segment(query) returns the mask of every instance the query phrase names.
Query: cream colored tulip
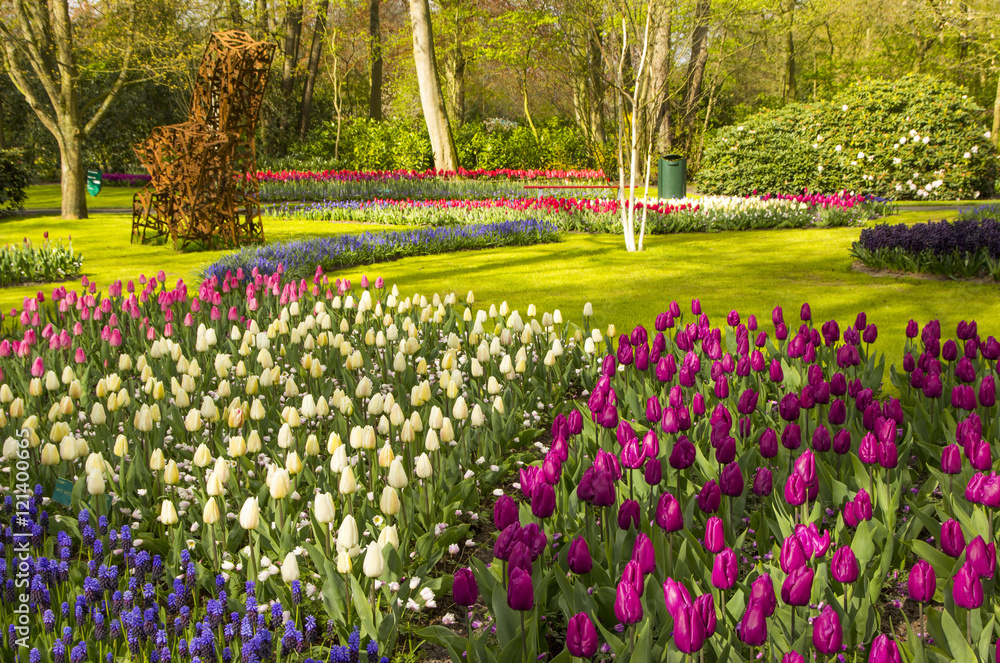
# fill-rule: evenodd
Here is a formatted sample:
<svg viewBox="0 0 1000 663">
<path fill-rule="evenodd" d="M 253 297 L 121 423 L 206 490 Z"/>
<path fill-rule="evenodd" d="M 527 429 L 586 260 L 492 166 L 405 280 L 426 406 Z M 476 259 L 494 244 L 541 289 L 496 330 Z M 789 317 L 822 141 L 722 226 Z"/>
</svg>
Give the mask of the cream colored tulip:
<svg viewBox="0 0 1000 663">
<path fill-rule="evenodd" d="M 163 475 L 164 482 L 168 485 L 176 485 L 179 481 L 179 471 L 176 463 L 172 458 L 166 465 Z"/>
<path fill-rule="evenodd" d="M 268 484 L 269 486 L 270 496 L 274 499 L 282 499 L 286 497 L 290 491 L 290 476 L 288 470 L 282 468 L 276 470 Z"/>
<path fill-rule="evenodd" d="M 88 494 L 93 496 L 102 495 L 105 493 L 105 482 L 101 470 L 94 470 L 88 471 L 86 485 Z"/>
<path fill-rule="evenodd" d="M 351 556 L 348 551 L 341 549 L 337 556 L 336 562 L 337 572 L 344 574 L 351 574 L 353 565 Z"/>
<path fill-rule="evenodd" d="M 385 563 L 381 549 L 377 542 L 373 542 L 368 545 L 365 557 L 363 563 L 363 571 L 366 576 L 373 579 L 381 576 L 385 570 Z"/>
<path fill-rule="evenodd" d="M 335 514 L 335 507 L 332 495 L 328 492 L 317 494 L 314 505 L 314 511 L 317 521 L 323 524 L 328 524 L 333 521 Z"/>
<path fill-rule="evenodd" d="M 379 534 L 378 541 L 379 546 L 384 549 L 388 545 L 389 545 L 398 550 L 399 546 L 399 542 L 397 530 L 395 524 L 384 528 Z"/>
<path fill-rule="evenodd" d="M 168 526 L 176 524 L 178 521 L 178 515 L 172 501 L 168 500 L 164 500 L 161 504 L 161 510 L 160 514 L 157 518 L 161 523 Z"/>
<path fill-rule="evenodd" d="M 349 550 L 358 545 L 359 540 L 357 523 L 353 516 L 348 513 L 343 519 L 337 534 L 337 547 L 342 550 Z"/>
<path fill-rule="evenodd" d="M 202 425 L 202 419 L 200 411 L 195 409 L 190 409 L 184 421 L 184 427 L 189 432 L 195 432 L 201 429 Z"/>
<path fill-rule="evenodd" d="M 257 528 L 259 524 L 259 505 L 257 497 L 248 497 L 242 508 L 239 517 L 240 526 L 247 530 L 252 530 Z"/>
<path fill-rule="evenodd" d="M 229 439 L 227 447 L 227 454 L 233 458 L 238 458 L 244 456 L 247 452 L 247 446 L 246 442 L 242 436 L 234 436 Z"/>
<path fill-rule="evenodd" d="M 293 552 L 289 552 L 282 563 L 281 568 L 281 573 L 282 579 L 286 584 L 290 584 L 300 578 L 299 567 L 297 561 L 297 557 Z"/>
<path fill-rule="evenodd" d="M 303 468 L 303 464 L 298 454 L 293 450 L 286 456 L 285 467 L 290 475 L 294 475 L 300 473 Z"/>
<path fill-rule="evenodd" d="M 193 457 L 192 463 L 199 468 L 203 468 L 212 462 L 212 456 L 206 444 L 202 443 L 196 450 Z"/>
<path fill-rule="evenodd" d="M 426 479 L 432 476 L 433 470 L 432 465 L 426 453 L 423 453 L 417 458 L 415 470 L 417 476 L 422 479 Z"/>
<path fill-rule="evenodd" d="M 339 485 L 339 493 L 342 495 L 351 495 L 357 491 L 358 487 L 352 467 L 348 465 L 341 473 Z"/>
<path fill-rule="evenodd" d="M 331 457 L 330 466 L 332 472 L 337 473 L 343 472 L 350 464 L 346 452 L 346 447 L 342 446 L 338 446 Z"/>
<path fill-rule="evenodd" d="M 387 482 L 390 486 L 400 491 L 408 485 L 408 479 L 400 457 L 395 457 L 390 463 Z"/>
<path fill-rule="evenodd" d="M 228 462 L 224 458 L 220 457 L 216 461 L 214 466 L 213 475 L 218 475 L 223 484 L 227 483 L 230 475 L 230 470 Z"/>
<path fill-rule="evenodd" d="M 220 496 L 224 494 L 225 490 L 225 485 L 221 478 L 217 472 L 213 472 L 211 476 L 208 479 L 206 486 L 206 492 L 211 496 Z"/>
<path fill-rule="evenodd" d="M 400 501 L 396 490 L 390 486 L 385 486 L 380 497 L 380 509 L 384 515 L 390 516 L 398 514 L 401 507 Z"/>
<path fill-rule="evenodd" d="M 218 506 L 213 497 L 210 496 L 203 509 L 202 520 L 207 525 L 214 525 L 220 518 L 221 514 Z"/>
<path fill-rule="evenodd" d="M 256 430 L 252 430 L 248 436 L 246 442 L 246 447 L 247 453 L 258 453 L 261 451 L 262 447 L 260 436 Z"/>
<path fill-rule="evenodd" d="M 389 467 L 395 457 L 395 455 L 387 440 L 386 442 L 380 450 L 379 450 L 377 458 L 379 466 L 383 468 Z"/>
</svg>

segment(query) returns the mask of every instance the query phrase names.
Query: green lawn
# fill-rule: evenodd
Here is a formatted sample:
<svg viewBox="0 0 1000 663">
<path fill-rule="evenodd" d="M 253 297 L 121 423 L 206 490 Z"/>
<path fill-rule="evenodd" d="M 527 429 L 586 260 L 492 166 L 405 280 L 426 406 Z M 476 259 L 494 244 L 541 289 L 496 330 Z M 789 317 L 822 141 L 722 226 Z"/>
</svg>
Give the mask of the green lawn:
<svg viewBox="0 0 1000 663">
<path fill-rule="evenodd" d="M 648 326 L 673 298 L 686 307 L 692 298 L 700 297 L 704 311 L 719 324 L 733 307 L 744 316 L 753 313 L 769 330 L 770 310 L 777 305 L 784 307 L 787 321 L 797 321 L 801 303 L 810 302 L 815 320 L 838 319 L 842 325 L 853 324 L 856 313 L 863 310 L 881 332 L 877 346 L 891 362 L 900 360 L 903 328 L 910 317 L 922 322 L 938 317 L 951 332 L 960 319 L 975 318 L 985 334 L 1000 334 L 1000 290 L 996 285 L 914 278 L 874 277 L 852 271 L 848 249 L 860 232 L 858 228 L 839 229 L 773 230 L 647 237 L 644 253 L 626 254 L 619 236 L 567 234 L 562 243 L 512 249 L 483 250 L 406 259 L 336 274 L 357 280 L 364 273 L 397 284 L 404 294 L 473 290 L 479 304 L 506 302 L 522 311 L 533 302 L 541 311 L 560 308 L 567 319 L 580 323 L 584 302 L 593 302 L 596 324 L 603 326 L 612 321 L 621 332 L 640 323 Z M 103 288 L 116 278 L 132 279 L 164 269 L 170 278 L 182 278 L 194 285 L 199 269 L 216 258 L 221 252 L 176 253 L 168 246 L 129 245 L 130 217 L 103 213 L 83 222 L 62 221 L 52 216 L 15 218 L 0 222 L 0 244 L 28 237 L 37 242 L 46 229 L 52 237 L 74 236 L 74 248 L 83 253 L 85 272 Z M 266 220 L 265 227 L 269 241 L 390 227 L 322 222 Z M 16 287 L 0 290 L 0 308 L 20 307 L 23 296 L 52 285 Z M 888 220 L 910 222 L 953 217 L 955 212 L 923 212 L 914 208 Z"/>
<path fill-rule="evenodd" d="M 95 197 L 87 196 L 87 205 L 89 209 L 116 209 L 131 210 L 133 194 L 139 189 L 124 187 L 103 187 L 100 193 Z M 60 185 L 56 184 L 28 186 L 25 210 L 52 209 L 59 209 L 61 205 L 61 194 Z"/>
</svg>

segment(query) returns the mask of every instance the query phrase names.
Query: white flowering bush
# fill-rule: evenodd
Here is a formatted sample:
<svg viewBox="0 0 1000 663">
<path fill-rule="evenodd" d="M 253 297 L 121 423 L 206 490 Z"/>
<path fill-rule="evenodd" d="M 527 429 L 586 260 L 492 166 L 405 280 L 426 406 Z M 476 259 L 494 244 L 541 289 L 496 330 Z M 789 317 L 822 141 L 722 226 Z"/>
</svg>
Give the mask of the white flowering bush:
<svg viewBox="0 0 1000 663">
<path fill-rule="evenodd" d="M 707 147 L 697 181 L 701 191 L 713 194 L 748 194 L 755 190 L 789 194 L 808 190 L 829 191 L 847 190 L 899 199 L 973 199 L 993 196 L 997 174 L 997 154 L 986 127 L 982 125 L 983 110 L 970 100 L 961 87 L 925 76 L 911 75 L 895 81 L 860 81 L 828 101 L 792 105 L 752 116 L 742 124 L 722 128 Z"/>
</svg>

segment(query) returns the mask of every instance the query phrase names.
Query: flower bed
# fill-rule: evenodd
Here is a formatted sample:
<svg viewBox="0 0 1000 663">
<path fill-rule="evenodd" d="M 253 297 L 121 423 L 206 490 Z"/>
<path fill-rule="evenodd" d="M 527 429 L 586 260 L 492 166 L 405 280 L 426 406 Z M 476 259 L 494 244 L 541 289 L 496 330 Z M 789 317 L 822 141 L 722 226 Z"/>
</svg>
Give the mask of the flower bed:
<svg viewBox="0 0 1000 663">
<path fill-rule="evenodd" d="M 128 187 L 133 188 L 143 186 L 149 182 L 152 178 L 147 174 L 104 173 L 102 176 L 102 184 L 106 186 L 117 187 Z"/>
<path fill-rule="evenodd" d="M 890 225 L 884 224 L 862 231 L 858 241 L 852 244 L 851 255 L 867 267 L 878 270 L 885 269 L 916 273 L 925 273 L 956 278 L 974 278 L 987 276 L 1000 282 L 1000 223 L 994 218 L 960 218 L 953 222 L 944 221 L 915 224 L 910 226 L 903 224 Z M 972 215 L 979 216 L 979 212 L 973 211 Z"/>
<path fill-rule="evenodd" d="M 936 322 L 906 327 L 904 365 L 887 373 L 900 397 L 886 397 L 885 366 L 870 349 L 880 333 L 861 313 L 850 327 L 814 321 L 807 305 L 793 322 L 776 308 L 767 327 L 734 311 L 714 326 L 695 299 L 688 313 L 672 302 L 651 326 L 620 335 L 589 329 L 589 306 L 578 328 L 559 313 L 475 307 L 474 296 L 404 295 L 380 282 L 330 282 L 320 270 L 308 281 L 254 273 L 210 277 L 195 290 L 164 285 L 164 275 L 112 286 L 106 296 L 84 280 L 81 290 L 56 288 L 48 298 L 29 298 L 0 341 L 0 433 L 3 437 L 4 513 L 0 616 L 12 629 L 1 646 L 38 661 L 152 660 L 375 660 L 394 655 L 399 634 L 443 644 L 454 661 L 568 660 L 569 656 L 664 661 L 703 651 L 709 660 L 806 660 L 811 655 L 916 660 L 985 660 L 993 640 L 997 479 L 990 440 L 1000 434 L 995 393 L 1000 343 L 964 321 L 950 340 Z M 492 550 L 476 554 L 475 538 L 492 529 Z M 909 608 L 927 611 L 914 630 Z"/>
<path fill-rule="evenodd" d="M 257 173 L 261 199 L 267 201 L 295 200 L 300 201 L 362 201 L 384 198 L 399 200 L 415 199 L 426 200 L 502 197 L 523 197 L 533 195 L 531 191 L 524 189 L 523 182 L 547 181 L 557 184 L 607 182 L 602 170 L 512 170 L 508 169 L 441 171 L 431 169 L 426 171 L 397 170 L 393 171 L 263 171 Z"/>
<path fill-rule="evenodd" d="M 254 271 L 267 275 L 286 271 L 290 277 L 301 278 L 312 275 L 318 265 L 327 270 L 332 270 L 387 261 L 415 255 L 430 255 L 465 250 L 528 245 L 559 241 L 559 229 L 553 224 L 532 219 L 444 228 L 426 228 L 409 231 L 345 235 L 272 244 L 261 247 L 247 247 L 225 255 L 204 270 L 204 276 L 221 278 L 228 272 L 249 274 Z"/>
<path fill-rule="evenodd" d="M 446 225 L 494 222 L 513 217 L 536 217 L 557 224 L 564 230 L 621 233 L 620 203 L 613 199 L 547 197 L 444 200 L 396 200 L 379 198 L 362 201 L 324 201 L 319 203 L 279 204 L 265 207 L 264 214 L 269 217 L 317 220 L 335 220 L 403 225 Z M 817 226 L 841 226 L 876 218 L 888 212 L 889 207 L 884 200 L 844 194 L 829 196 L 818 195 L 742 197 L 716 196 L 675 200 L 655 200 L 637 202 L 640 218 L 643 208 L 647 211 L 647 233 L 654 234 Z"/>
<path fill-rule="evenodd" d="M 41 246 L 35 247 L 26 237 L 21 244 L 0 246 L 0 286 L 5 286 L 23 283 L 62 281 L 79 276 L 84 257 L 73 252 L 71 238 L 68 247 L 64 247 L 62 243 L 55 244 L 50 241 L 46 232 Z"/>
</svg>

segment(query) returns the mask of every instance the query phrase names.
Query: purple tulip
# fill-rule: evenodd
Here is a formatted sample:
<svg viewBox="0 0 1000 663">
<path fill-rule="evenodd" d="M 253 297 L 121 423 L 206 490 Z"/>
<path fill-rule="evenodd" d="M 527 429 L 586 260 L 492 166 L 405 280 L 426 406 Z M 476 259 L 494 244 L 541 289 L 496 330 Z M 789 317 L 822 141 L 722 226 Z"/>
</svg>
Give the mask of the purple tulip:
<svg viewBox="0 0 1000 663">
<path fill-rule="evenodd" d="M 663 584 L 663 590 L 666 607 L 672 618 L 677 619 L 678 609 L 681 605 L 691 605 L 692 601 L 689 593 L 684 585 L 668 577 Z"/>
<path fill-rule="evenodd" d="M 679 503 L 675 497 L 669 493 L 663 493 L 658 500 L 655 517 L 657 523 L 666 533 L 682 530 L 684 525 L 683 517 Z"/>
<path fill-rule="evenodd" d="M 732 497 L 738 497 L 742 495 L 744 491 L 744 481 L 742 473 L 737 463 L 733 462 L 724 467 L 720 474 L 719 484 L 722 494 Z"/>
<path fill-rule="evenodd" d="M 902 661 L 897 643 L 885 634 L 880 634 L 874 640 L 870 652 L 869 659 L 869 663 L 902 663 Z"/>
<path fill-rule="evenodd" d="M 792 606 L 804 606 L 809 604 L 811 594 L 814 575 L 813 568 L 806 566 L 802 566 L 791 571 L 782 585 L 781 594 L 782 601 L 786 604 Z"/>
<path fill-rule="evenodd" d="M 762 433 L 759 442 L 759 451 L 764 458 L 774 458 L 778 452 L 778 445 L 777 436 L 774 430 L 770 428 L 766 428 Z"/>
<path fill-rule="evenodd" d="M 801 542 L 797 536 L 790 536 L 783 541 L 780 552 L 780 566 L 785 573 L 789 574 L 793 571 L 806 565 L 808 560 Z"/>
<path fill-rule="evenodd" d="M 661 461 L 657 458 L 652 458 L 647 460 L 644 471 L 644 479 L 648 486 L 656 486 L 661 483 L 663 470 Z"/>
<path fill-rule="evenodd" d="M 993 375 L 987 375 L 982 380 L 979 387 L 978 398 L 980 406 L 984 408 L 992 408 L 996 403 L 996 382 Z"/>
<path fill-rule="evenodd" d="M 940 537 L 942 550 L 945 554 L 955 558 L 959 557 L 965 549 L 966 543 L 963 531 L 959 522 L 954 519 L 950 519 L 942 524 L 941 533 Z"/>
<path fill-rule="evenodd" d="M 593 493 L 592 504 L 596 507 L 605 507 L 614 504 L 616 500 L 616 492 L 614 479 L 610 473 L 599 469 L 594 473 L 593 480 Z"/>
<path fill-rule="evenodd" d="M 768 496 L 773 492 L 772 474 L 769 468 L 763 467 L 758 469 L 753 482 L 753 491 L 756 496 Z"/>
<path fill-rule="evenodd" d="M 927 562 L 923 560 L 918 560 L 911 569 L 908 579 L 908 594 L 911 599 L 920 603 L 926 603 L 932 601 L 936 588 L 936 576 L 933 567 Z"/>
<path fill-rule="evenodd" d="M 543 482 L 536 485 L 533 490 L 531 500 L 531 509 L 532 513 L 536 518 L 543 519 L 550 517 L 553 513 L 555 508 L 555 492 L 553 486 L 548 483 Z"/>
<path fill-rule="evenodd" d="M 734 552 L 731 548 L 726 547 L 715 556 L 711 578 L 712 585 L 717 589 L 726 590 L 730 589 L 736 582 L 738 575 L 738 564 L 736 556 Z"/>
<path fill-rule="evenodd" d="M 640 526 L 640 505 L 634 500 L 624 500 L 619 509 L 617 520 L 618 527 L 623 531 L 627 531 L 633 526 L 637 531 Z"/>
<path fill-rule="evenodd" d="M 878 443 L 877 452 L 877 458 L 879 465 L 885 469 L 892 469 L 898 466 L 898 448 L 894 442 Z"/>
<path fill-rule="evenodd" d="M 796 421 L 799 417 L 800 409 L 799 399 L 796 393 L 787 393 L 779 402 L 779 416 L 784 420 L 788 422 Z"/>
<path fill-rule="evenodd" d="M 846 420 L 847 411 L 845 402 L 840 399 L 834 399 L 830 405 L 830 410 L 827 417 L 829 423 L 834 426 L 838 426 L 843 425 Z"/>
<path fill-rule="evenodd" d="M 781 663 L 805 663 L 805 658 L 798 652 L 793 650 L 784 654 L 781 659 Z"/>
<path fill-rule="evenodd" d="M 655 550 L 651 539 L 645 534 L 641 532 L 637 535 L 633 548 L 632 560 L 637 562 L 643 574 L 650 574 L 655 568 Z"/>
<path fill-rule="evenodd" d="M 674 620 L 674 641 L 679 650 L 687 654 L 691 654 L 701 649 L 705 641 L 706 630 L 699 611 L 694 605 L 680 605 Z"/>
<path fill-rule="evenodd" d="M 858 561 L 853 551 L 850 547 L 845 545 L 840 548 L 834 553 L 831 564 L 831 573 L 834 579 L 839 582 L 847 584 L 855 582 L 859 575 L 859 566 Z"/>
<path fill-rule="evenodd" d="M 740 396 L 737 409 L 739 413 L 745 416 L 750 414 L 755 411 L 758 401 L 758 393 L 752 389 L 746 389 Z"/>
<path fill-rule="evenodd" d="M 987 546 L 981 536 L 978 536 L 967 545 L 966 552 L 966 562 L 971 565 L 980 578 L 992 578 L 994 574 L 996 566 L 996 553 L 995 544 L 991 543 Z"/>
<path fill-rule="evenodd" d="M 507 591 L 507 602 L 509 607 L 514 610 L 521 611 L 526 611 L 531 610 L 534 606 L 534 595 L 531 574 L 522 570 L 521 568 L 514 568 L 510 575 Z"/>
<path fill-rule="evenodd" d="M 843 642 L 843 631 L 840 617 L 828 603 L 820 614 L 813 622 L 813 634 L 812 638 L 815 649 L 820 653 L 829 655 L 830 654 L 840 653 Z"/>
<path fill-rule="evenodd" d="M 632 584 L 623 580 L 617 587 L 614 609 L 615 615 L 619 622 L 625 625 L 630 625 L 639 622 L 643 616 L 643 610 L 640 598 Z"/>
<path fill-rule="evenodd" d="M 574 573 L 578 575 L 589 573 L 592 568 L 593 562 L 589 547 L 585 538 L 581 536 L 574 539 L 570 545 L 567 552 L 567 561 L 569 569 Z"/>
<path fill-rule="evenodd" d="M 533 561 L 538 558 L 548 543 L 547 536 L 537 523 L 530 523 L 520 530 L 520 539 L 529 549 L 531 553 L 531 560 Z"/>
<path fill-rule="evenodd" d="M 654 423 L 660 421 L 662 414 L 662 409 L 657 397 L 653 396 L 647 400 L 646 410 L 647 420 L 650 423 Z"/>
<path fill-rule="evenodd" d="M 722 520 L 717 515 L 709 518 L 706 524 L 704 543 L 707 550 L 715 555 L 725 548 L 725 540 Z"/>
<path fill-rule="evenodd" d="M 713 595 L 709 593 L 698 596 L 694 601 L 694 606 L 697 610 L 700 616 L 705 629 L 705 637 L 708 638 L 716 632 L 717 620 Z"/>
<path fill-rule="evenodd" d="M 850 431 L 846 429 L 840 429 L 834 436 L 832 447 L 835 453 L 842 455 L 846 454 L 850 451 L 852 442 L 851 439 Z"/>
<path fill-rule="evenodd" d="M 685 435 L 681 435 L 674 445 L 669 458 L 669 463 L 672 468 L 676 470 L 681 470 L 689 468 L 693 465 L 696 455 L 696 451 L 694 446 Z"/>
<path fill-rule="evenodd" d="M 494 506 L 494 524 L 498 531 L 502 531 L 509 525 L 518 521 L 519 519 L 517 506 L 513 499 L 505 493 L 498 498 Z"/>
<path fill-rule="evenodd" d="M 644 594 L 645 577 L 640 567 L 638 562 L 634 560 L 630 560 L 626 565 L 622 575 L 621 581 L 632 585 L 635 592 L 640 598 Z"/>
<path fill-rule="evenodd" d="M 513 544 L 507 566 L 507 573 L 509 578 L 514 569 L 518 568 L 530 574 L 532 570 L 532 557 L 531 552 L 527 544 L 522 541 L 518 541 Z"/>
<path fill-rule="evenodd" d="M 460 568 L 455 572 L 453 582 L 453 599 L 456 604 L 468 607 L 474 605 L 478 597 L 478 586 L 475 576 L 470 568 Z"/>
<path fill-rule="evenodd" d="M 714 480 L 708 480 L 699 493 L 696 499 L 699 509 L 705 513 L 714 513 L 718 511 L 721 503 L 721 492 L 718 486 Z"/>
<path fill-rule="evenodd" d="M 795 508 L 805 503 L 807 495 L 807 488 L 805 483 L 799 474 L 791 473 L 787 479 L 784 490 L 784 496 L 787 503 Z"/>
<path fill-rule="evenodd" d="M 969 609 L 979 608 L 983 602 L 983 587 L 979 576 L 971 564 L 967 561 L 959 570 L 953 578 L 953 596 L 956 606 Z"/>
<path fill-rule="evenodd" d="M 779 360 L 776 358 L 771 361 L 769 369 L 769 377 L 771 381 L 776 384 L 781 383 L 784 377 L 782 368 Z"/>
<path fill-rule="evenodd" d="M 765 611 L 759 606 L 751 604 L 744 614 L 737 628 L 737 632 L 740 640 L 745 644 L 756 647 L 763 645 L 767 639 L 767 627 Z"/>
<path fill-rule="evenodd" d="M 758 605 L 763 609 L 767 617 L 773 616 L 777 606 L 777 600 L 770 575 L 766 574 L 762 574 L 755 579 L 751 585 L 751 594 L 748 603 L 751 606 Z"/>
<path fill-rule="evenodd" d="M 567 420 L 570 434 L 574 435 L 581 434 L 583 427 L 583 422 L 582 413 L 578 410 L 573 409 L 567 417 Z"/>
<path fill-rule="evenodd" d="M 723 465 L 734 462 L 736 455 L 736 442 L 734 438 L 730 436 L 725 436 L 716 449 L 716 461 Z"/>
<path fill-rule="evenodd" d="M 519 542 L 521 533 L 521 529 L 518 523 L 515 521 L 502 530 L 497 540 L 494 545 L 494 557 L 505 561 L 509 560 L 512 549 L 515 543 Z"/>
<path fill-rule="evenodd" d="M 950 362 L 955 360 L 958 356 L 958 350 L 957 345 L 954 340 L 949 339 L 942 345 L 941 355 L 943 359 Z"/>
<path fill-rule="evenodd" d="M 700 300 L 696 298 L 692 299 L 691 306 L 691 310 L 694 315 L 701 315 L 702 312 Z"/>
<path fill-rule="evenodd" d="M 876 438 L 872 433 L 866 433 L 863 437 L 860 444 L 858 454 L 860 461 L 866 464 L 873 464 L 877 463 L 878 457 L 878 444 Z"/>
<path fill-rule="evenodd" d="M 782 446 L 790 450 L 798 449 L 801 445 L 801 427 L 797 424 L 788 424 L 782 431 Z"/>
<path fill-rule="evenodd" d="M 947 446 L 942 450 L 941 457 L 941 472 L 952 475 L 961 473 L 962 469 L 961 450 L 957 444 L 952 444 Z"/>
<path fill-rule="evenodd" d="M 830 431 L 820 423 L 815 430 L 812 437 L 812 450 L 819 452 L 825 452 L 831 449 L 832 443 Z"/>
<path fill-rule="evenodd" d="M 867 326 L 862 333 L 862 340 L 867 344 L 875 343 L 878 335 L 878 330 L 876 325 L 872 324 Z"/>
<path fill-rule="evenodd" d="M 599 644 L 596 628 L 589 616 L 582 612 L 571 617 L 567 625 L 566 646 L 571 656 L 585 658 L 590 658 L 596 654 Z"/>
</svg>

